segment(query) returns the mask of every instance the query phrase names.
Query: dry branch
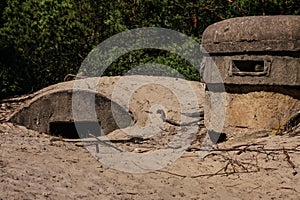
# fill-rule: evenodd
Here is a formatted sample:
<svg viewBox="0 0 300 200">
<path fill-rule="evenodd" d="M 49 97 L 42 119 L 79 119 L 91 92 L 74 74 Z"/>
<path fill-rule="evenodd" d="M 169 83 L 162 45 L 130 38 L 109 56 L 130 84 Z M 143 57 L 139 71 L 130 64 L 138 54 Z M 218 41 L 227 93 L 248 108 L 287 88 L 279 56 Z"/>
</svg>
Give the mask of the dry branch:
<svg viewBox="0 0 300 200">
<path fill-rule="evenodd" d="M 34 96 L 34 94 L 30 94 L 30 95 L 23 96 L 14 98 L 6 99 L 4 99 L 0 100 L 0 103 L 14 103 L 23 102 L 29 99 L 32 99 Z"/>
<path fill-rule="evenodd" d="M 100 143 L 113 148 L 120 152 L 123 152 L 123 150 L 118 148 L 113 145 L 112 145 L 105 141 L 103 141 L 98 138 L 94 135 L 90 133 L 88 135 L 94 138 Z M 98 150 L 97 154 L 99 151 L 99 149 L 97 145 L 96 146 L 96 152 Z"/>
<path fill-rule="evenodd" d="M 64 77 L 64 81 L 69 81 L 75 78 L 80 79 L 88 78 L 85 76 L 70 74 L 68 74 Z"/>
<path fill-rule="evenodd" d="M 285 149 L 283 152 L 286 156 L 287 161 L 294 170 L 296 167 L 294 163 L 292 162 L 288 153 Z"/>
</svg>

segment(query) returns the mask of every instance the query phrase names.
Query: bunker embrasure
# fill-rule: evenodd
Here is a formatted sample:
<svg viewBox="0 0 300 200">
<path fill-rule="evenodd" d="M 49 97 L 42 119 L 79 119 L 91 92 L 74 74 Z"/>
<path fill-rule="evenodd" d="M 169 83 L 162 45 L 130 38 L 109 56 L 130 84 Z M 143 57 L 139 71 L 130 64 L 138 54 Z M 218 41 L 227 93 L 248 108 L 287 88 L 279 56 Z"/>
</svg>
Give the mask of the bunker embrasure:
<svg viewBox="0 0 300 200">
<path fill-rule="evenodd" d="M 231 138 L 245 134 L 266 130 L 275 134 L 283 129 L 284 124 L 295 114 L 300 110 L 300 16 L 253 16 L 247 17 L 233 18 L 216 23 L 208 27 L 203 34 L 202 43 L 203 48 L 207 51 L 218 68 L 224 83 L 226 100 L 226 113 L 224 131 Z M 207 127 L 210 127 L 211 122 L 210 115 L 210 95 L 219 91 L 206 90 L 206 97 L 205 122 Z M 208 64 L 205 68 L 209 68 Z"/>
</svg>

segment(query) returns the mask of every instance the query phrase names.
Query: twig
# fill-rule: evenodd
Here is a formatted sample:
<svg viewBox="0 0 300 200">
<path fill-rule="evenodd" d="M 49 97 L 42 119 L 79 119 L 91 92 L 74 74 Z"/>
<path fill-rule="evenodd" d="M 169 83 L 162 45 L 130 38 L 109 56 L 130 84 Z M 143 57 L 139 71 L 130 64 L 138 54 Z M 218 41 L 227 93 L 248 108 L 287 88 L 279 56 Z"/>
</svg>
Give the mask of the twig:
<svg viewBox="0 0 300 200">
<path fill-rule="evenodd" d="M 244 144 L 233 146 L 232 148 L 246 147 L 254 146 L 258 146 L 262 144 L 254 143 L 252 144 Z"/>
<path fill-rule="evenodd" d="M 216 175 L 220 173 L 219 172 L 223 171 L 223 169 L 226 174 L 227 172 L 226 173 L 229 163 L 229 161 L 228 161 L 225 166 L 216 172 L 215 173 Z"/>
<path fill-rule="evenodd" d="M 184 178 L 188 177 L 186 175 L 176 174 L 178 173 L 171 172 L 164 170 L 157 170 L 157 171 L 170 174 L 176 176 Z"/>
<path fill-rule="evenodd" d="M 225 20 L 226 18 L 218 14 L 218 13 L 207 6 L 202 7 L 204 8 L 204 9 L 209 11 L 222 20 Z"/>
<path fill-rule="evenodd" d="M 9 103 L 22 102 L 26 100 L 30 99 L 34 97 L 34 94 L 31 94 L 29 95 L 15 98 L 5 99 L 0 100 L 0 103 Z"/>
<path fill-rule="evenodd" d="M 100 140 L 103 142 L 120 143 L 136 143 L 140 144 L 144 141 L 149 140 L 149 138 L 142 138 L 136 137 L 132 137 L 128 139 L 112 139 Z M 80 142 L 91 143 L 95 142 L 94 137 L 93 138 L 71 139 L 63 138 L 62 141 L 67 142 L 73 142 L 75 143 Z"/>
<path fill-rule="evenodd" d="M 90 133 L 88 135 L 95 138 L 98 142 L 105 145 L 113 148 L 120 152 L 123 152 L 123 150 L 118 148 L 113 145 L 110 144 L 105 141 L 103 141 L 98 138 L 94 135 Z M 96 148 L 97 150 L 97 147 Z"/>
<path fill-rule="evenodd" d="M 81 79 L 88 78 L 85 76 L 83 76 L 71 74 L 67 74 L 64 78 L 64 81 L 69 81 L 70 78 L 76 78 Z"/>
<path fill-rule="evenodd" d="M 201 112 L 187 113 L 181 113 L 182 115 L 186 115 L 185 116 L 194 118 L 199 117 L 204 117 L 204 111 L 199 111 Z"/>
<path fill-rule="evenodd" d="M 260 152 L 258 153 L 267 152 L 272 152 L 285 151 L 283 150 L 295 152 L 300 152 L 300 149 L 297 149 L 298 147 L 294 148 L 285 149 L 281 148 L 269 148 L 265 149 L 263 148 L 259 149 L 255 149 L 243 148 L 244 149 L 236 148 L 226 148 L 214 149 L 208 150 L 212 152 L 214 151 L 217 152 L 223 152 L 238 151 L 238 154 L 241 151 L 247 152 L 245 151 L 252 152 Z M 207 151 L 201 148 L 197 148 L 193 147 L 193 148 L 187 150 L 200 151 Z"/>
<path fill-rule="evenodd" d="M 294 188 L 288 187 L 280 187 L 280 189 L 283 189 L 292 190 L 296 192 L 298 191 Z"/>
<path fill-rule="evenodd" d="M 252 170 L 254 171 L 250 171 L 236 172 L 231 172 L 217 173 L 218 174 L 214 173 L 202 174 L 191 176 L 191 178 L 197 178 L 207 176 L 211 176 L 209 177 L 213 176 L 224 175 L 228 176 L 229 175 L 236 174 L 251 173 L 255 173 L 260 171 Z"/>
<path fill-rule="evenodd" d="M 195 124 L 204 119 L 199 118 L 201 119 L 190 122 L 187 122 L 179 123 L 169 119 L 164 118 L 166 119 L 164 119 L 162 120 L 172 125 L 177 126 L 189 126 L 193 124 Z"/>
<path fill-rule="evenodd" d="M 230 149 L 213 149 L 210 151 L 218 151 L 223 152 L 236 151 L 240 152 L 241 151 L 256 152 L 256 155 L 253 155 L 251 160 L 246 162 L 241 161 L 219 153 L 211 153 L 211 154 L 220 156 L 225 160 L 226 164 L 220 169 L 214 173 L 201 174 L 190 176 L 189 176 L 182 174 L 178 174 L 176 173 L 163 170 L 158 170 L 161 172 L 167 173 L 172 175 L 181 177 L 185 178 L 186 177 L 195 178 L 207 176 L 209 177 L 213 176 L 224 175 L 229 176 L 227 175 L 246 173 L 255 173 L 260 171 L 261 169 L 258 165 L 258 155 L 262 153 L 263 153 L 267 156 L 266 159 L 270 159 L 269 156 L 274 156 L 274 153 L 278 153 L 283 152 L 286 156 L 286 158 L 291 167 L 295 170 L 296 166 L 292 161 L 288 153 L 288 151 L 300 151 L 297 149 L 300 145 L 299 145 L 295 148 L 286 149 L 282 148 L 266 149 L 264 149 L 264 146 L 258 149 L 249 149 L 250 145 L 243 145 L 244 148 Z M 265 170 L 277 170 L 277 168 L 262 168 Z M 297 174 L 296 170 L 293 174 L 295 175 Z M 192 156 L 183 156 L 186 157 L 194 157 Z M 274 157 L 270 158 L 274 160 Z M 201 150 L 203 149 L 198 149 Z"/>
<path fill-rule="evenodd" d="M 291 161 L 290 157 L 287 151 L 284 149 L 283 152 L 286 156 L 287 161 L 294 170 L 296 168 L 295 164 Z"/>
<path fill-rule="evenodd" d="M 191 122 L 185 122 L 179 123 L 177 122 L 166 118 L 166 116 L 165 112 L 161 109 L 157 110 L 157 113 L 162 115 L 160 116 L 163 121 L 175 126 L 192 126 L 190 125 L 195 124 L 201 121 L 202 120 L 204 120 L 204 117 L 198 117 L 200 118 L 196 120 Z M 184 115 L 187 115 L 187 113 L 184 113 Z M 190 113 L 194 115 L 196 113 Z M 198 126 L 203 126 L 204 128 L 204 125 L 200 125 Z M 200 112 L 199 115 L 201 114 Z"/>
</svg>

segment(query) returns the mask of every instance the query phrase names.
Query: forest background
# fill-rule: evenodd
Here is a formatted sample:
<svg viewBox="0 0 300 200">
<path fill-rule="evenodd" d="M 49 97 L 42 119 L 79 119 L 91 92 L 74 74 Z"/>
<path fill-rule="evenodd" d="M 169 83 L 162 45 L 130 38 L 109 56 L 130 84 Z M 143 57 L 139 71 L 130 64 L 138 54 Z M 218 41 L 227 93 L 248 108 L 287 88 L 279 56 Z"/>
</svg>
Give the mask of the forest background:
<svg viewBox="0 0 300 200">
<path fill-rule="evenodd" d="M 216 22 L 233 17 L 261 15 L 300 15 L 300 9 L 299 0 L 110 0 L 106 1 L 102 0 L 1 0 L 0 5 L 0 99 L 32 92 L 52 84 L 63 81 L 66 74 L 76 74 L 82 63 L 90 51 L 107 38 L 126 30 L 144 27 L 161 27 L 171 29 L 187 35 L 199 42 L 206 27 Z M 187 80 L 199 80 L 200 76 L 198 71 L 185 60 L 175 54 L 166 51 L 155 49 L 144 49 L 128 53 L 115 61 L 106 69 L 103 75 L 111 76 L 122 75 L 131 69 L 143 63 L 155 63 L 169 66 L 183 75 Z"/>
</svg>

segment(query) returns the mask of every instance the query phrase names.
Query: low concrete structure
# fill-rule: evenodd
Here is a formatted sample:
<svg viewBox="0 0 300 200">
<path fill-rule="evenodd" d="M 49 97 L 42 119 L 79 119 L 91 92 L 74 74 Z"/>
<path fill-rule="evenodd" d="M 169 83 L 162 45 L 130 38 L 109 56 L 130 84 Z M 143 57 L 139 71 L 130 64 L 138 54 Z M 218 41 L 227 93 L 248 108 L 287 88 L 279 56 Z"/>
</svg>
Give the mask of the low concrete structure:
<svg viewBox="0 0 300 200">
<path fill-rule="evenodd" d="M 10 117 L 9 121 L 26 127 L 39 132 L 49 133 L 53 135 L 61 135 L 68 138 L 79 138 L 78 134 L 82 137 L 87 137 L 89 132 L 97 136 L 109 133 L 117 129 L 129 126 L 132 122 L 132 116 L 122 107 L 111 100 L 109 95 L 102 92 L 100 90 L 96 92 L 89 90 L 73 90 L 74 81 L 71 81 L 50 86 L 34 94 L 34 98 L 29 101 Z M 71 108 L 76 108 L 79 114 L 78 119 L 76 119 L 77 126 L 75 126 L 74 119 L 74 110 Z M 76 105 L 71 106 L 74 101 L 71 100 L 76 96 Z M 118 123 L 116 123 L 114 115 L 120 116 L 118 119 Z M 87 80 L 83 79 L 77 81 L 83 83 Z M 86 81 L 89 82 L 93 81 L 93 77 Z M 93 112 L 95 111 L 97 116 L 94 117 Z M 98 80 L 94 78 L 96 82 Z M 114 114 L 112 111 L 114 108 Z"/>
<path fill-rule="evenodd" d="M 247 17 L 233 18 L 216 23 L 208 27 L 203 34 L 202 43 L 203 48 L 207 51 L 218 68 L 225 87 L 226 111 L 224 131 L 230 137 L 241 136 L 241 133 L 251 133 L 266 130 L 275 133 L 282 129 L 287 120 L 300 110 L 300 30 L 300 16 L 253 16 Z M 210 98 L 211 94 L 219 92 L 212 89 L 206 92 L 206 99 L 207 104 L 205 121 L 207 126 L 211 127 L 210 110 Z M 207 62 L 205 71 L 210 67 Z"/>
<path fill-rule="evenodd" d="M 180 123 L 188 123 L 201 118 L 200 112 L 203 111 L 204 97 L 204 83 L 189 81 L 179 78 L 151 76 L 131 75 L 133 76 L 102 77 L 96 77 L 60 83 L 45 88 L 29 96 L 34 96 L 23 105 L 10 117 L 9 121 L 37 131 L 70 138 L 78 137 L 77 131 L 83 138 L 89 131 L 95 135 L 106 134 L 121 128 L 128 135 L 140 137 L 147 137 L 150 135 L 161 131 L 159 122 L 163 124 L 162 115 L 157 113 L 156 109 L 163 109 L 168 119 Z M 79 125 L 75 127 L 74 121 Z"/>
</svg>

